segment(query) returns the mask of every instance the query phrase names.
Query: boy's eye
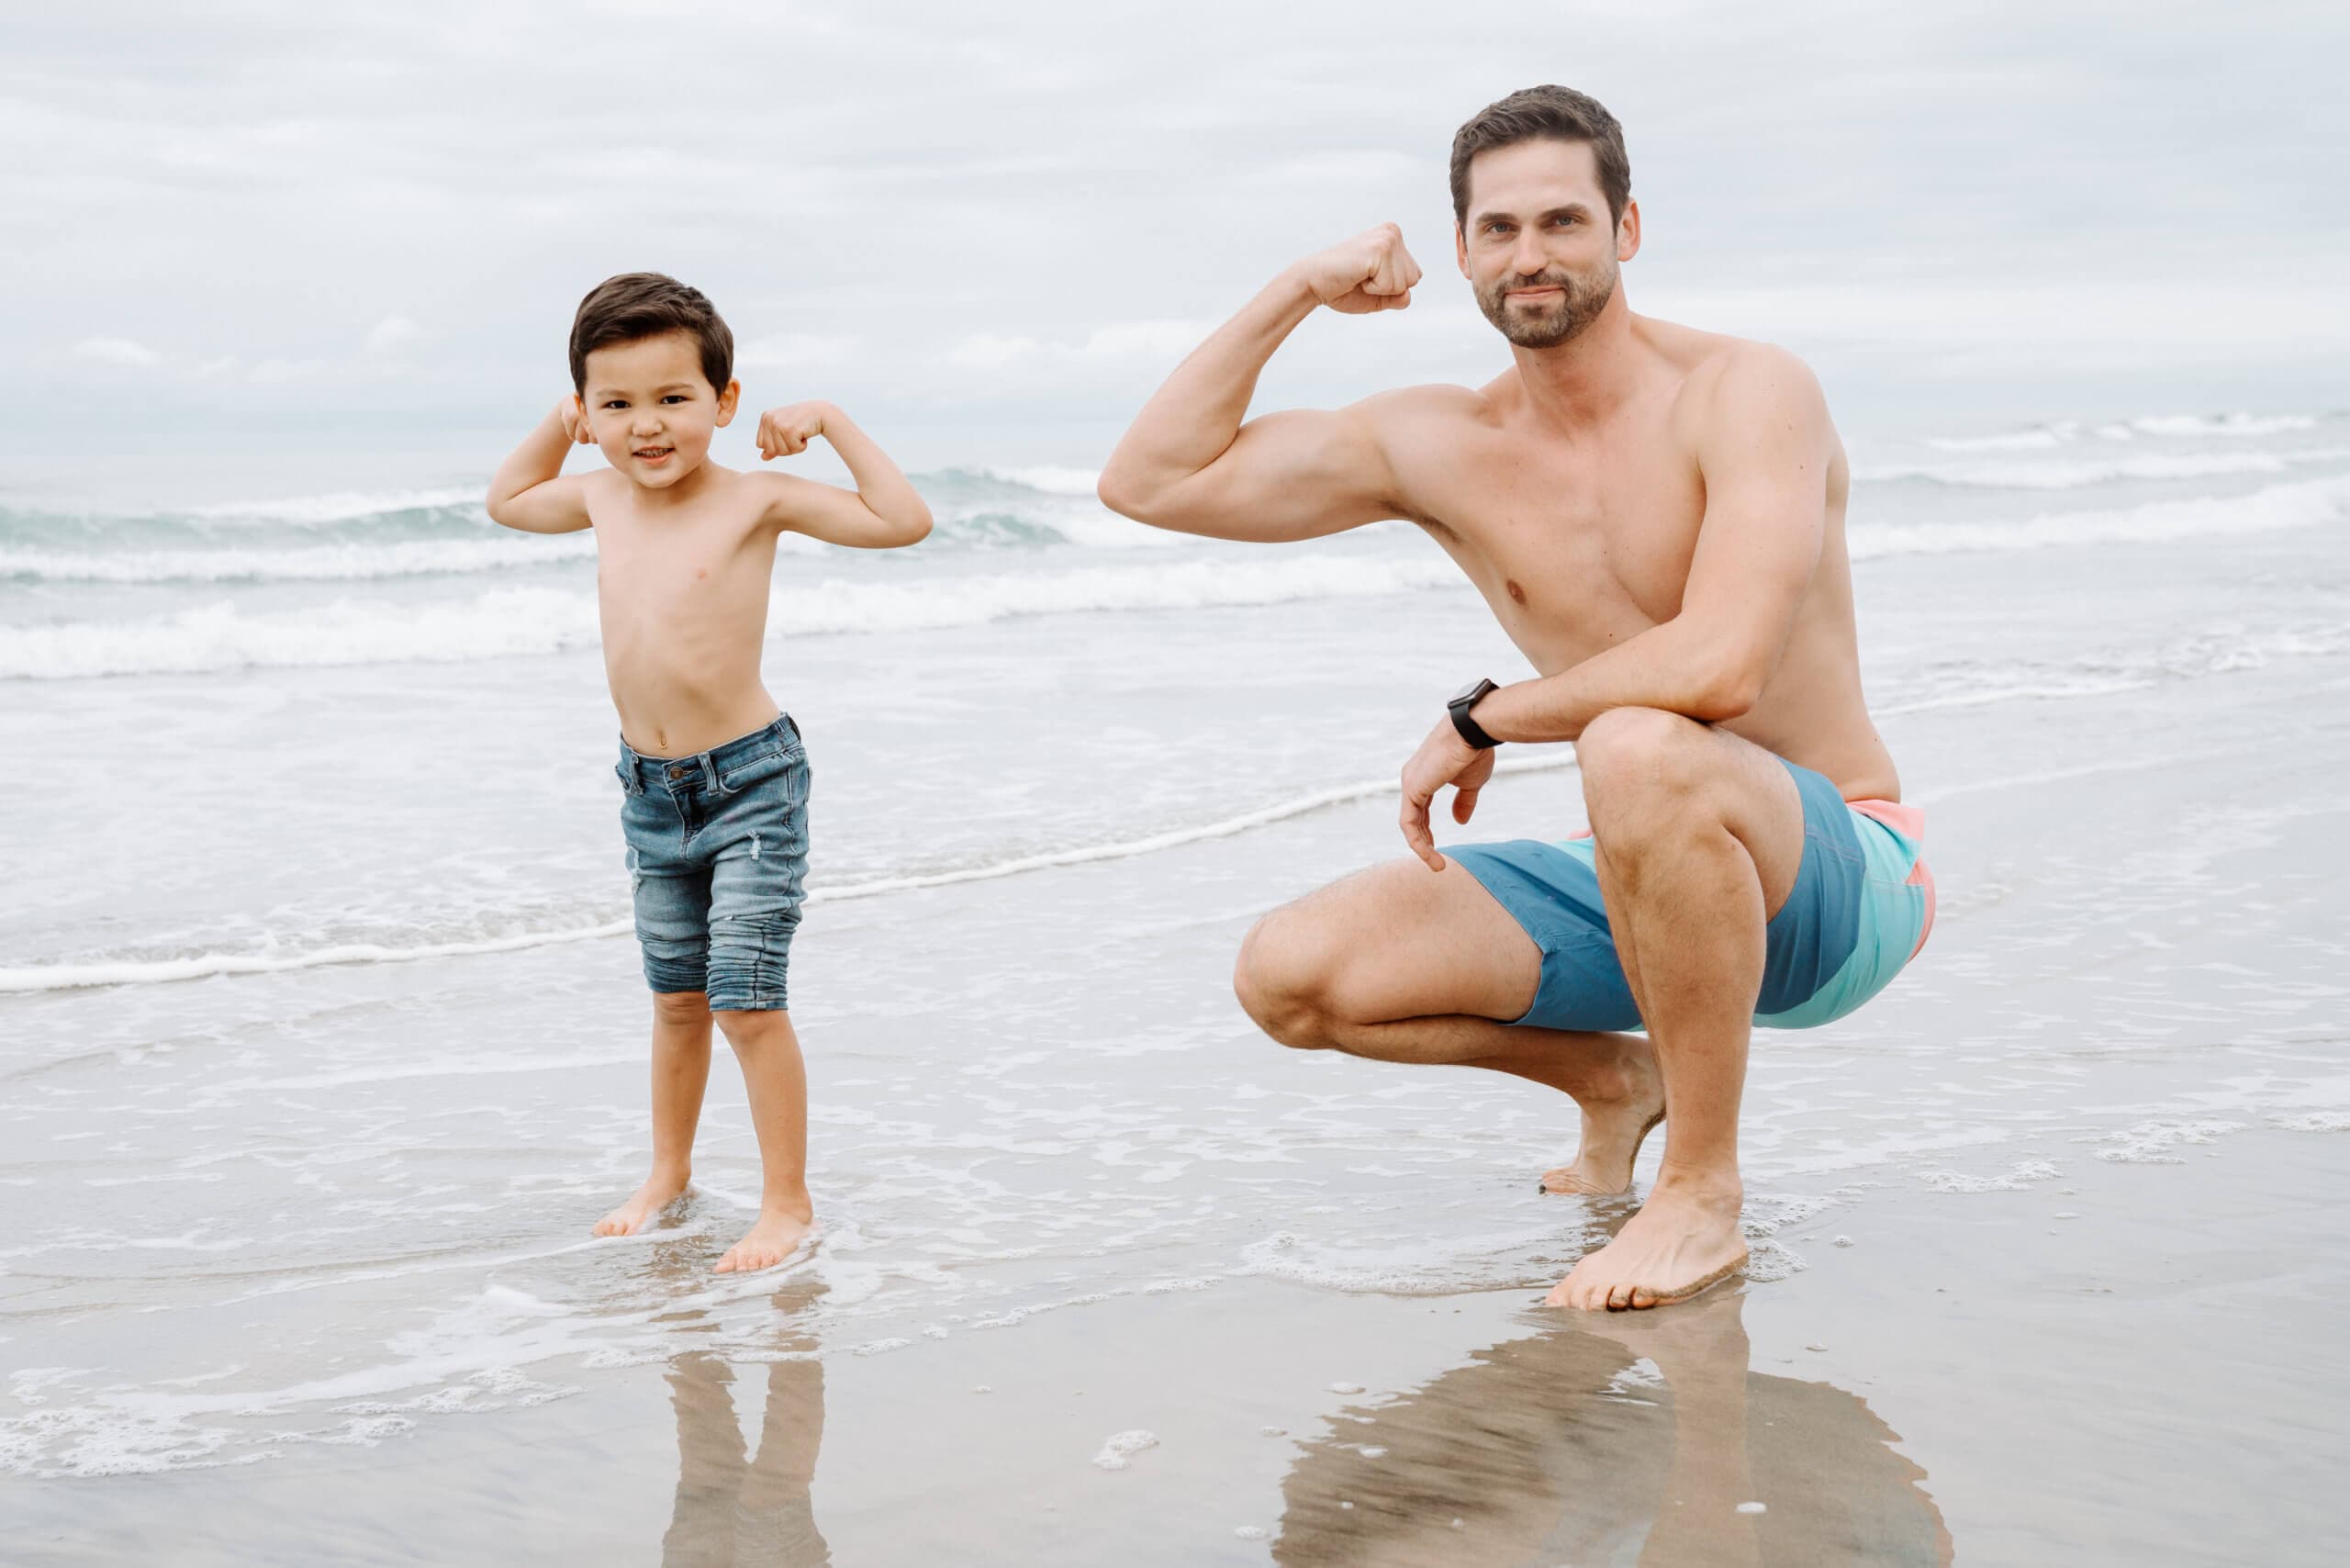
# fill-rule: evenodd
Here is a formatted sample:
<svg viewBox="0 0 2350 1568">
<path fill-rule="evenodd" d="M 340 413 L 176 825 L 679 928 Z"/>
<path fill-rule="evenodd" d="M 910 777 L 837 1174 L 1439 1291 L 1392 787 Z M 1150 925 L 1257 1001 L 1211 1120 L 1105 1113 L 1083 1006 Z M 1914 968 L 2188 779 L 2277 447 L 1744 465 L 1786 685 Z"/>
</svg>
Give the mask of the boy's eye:
<svg viewBox="0 0 2350 1568">
<path fill-rule="evenodd" d="M 678 403 L 689 400 L 688 395 L 679 394 L 670 394 L 663 396 L 662 402 L 666 403 Z"/>
<path fill-rule="evenodd" d="M 627 407 L 625 399 L 613 398 L 607 401 L 600 406 L 607 409 L 616 409 Z"/>
</svg>

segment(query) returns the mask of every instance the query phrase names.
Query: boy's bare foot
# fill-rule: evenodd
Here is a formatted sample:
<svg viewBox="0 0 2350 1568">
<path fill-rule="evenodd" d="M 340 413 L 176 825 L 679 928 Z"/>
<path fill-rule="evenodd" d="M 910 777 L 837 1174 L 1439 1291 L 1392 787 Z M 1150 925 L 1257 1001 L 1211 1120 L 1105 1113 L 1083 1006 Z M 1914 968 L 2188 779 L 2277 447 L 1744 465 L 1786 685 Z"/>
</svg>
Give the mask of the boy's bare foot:
<svg viewBox="0 0 2350 1568">
<path fill-rule="evenodd" d="M 795 1207 L 764 1206 L 757 1221 L 744 1236 L 721 1258 L 715 1268 L 718 1272 L 755 1271 L 775 1266 L 790 1257 L 812 1229 L 812 1209 L 804 1200 Z"/>
<path fill-rule="evenodd" d="M 1627 1053 L 1623 1066 L 1623 1091 L 1619 1096 L 1579 1100 L 1582 1114 L 1581 1141 L 1573 1161 L 1544 1172 L 1539 1188 L 1546 1193 L 1574 1194 L 1616 1194 L 1630 1191 L 1636 1157 L 1648 1134 L 1663 1120 L 1666 1107 L 1662 1081 L 1652 1056 L 1645 1048 Z"/>
<path fill-rule="evenodd" d="M 671 1175 L 656 1171 L 624 1203 L 606 1215 L 593 1228 L 595 1237 L 632 1236 L 685 1192 L 689 1181 L 689 1173 L 682 1172 Z"/>
<path fill-rule="evenodd" d="M 1747 1261 L 1748 1250 L 1739 1224 L 1743 1190 L 1736 1184 L 1661 1179 L 1642 1208 L 1607 1246 L 1583 1258 L 1546 1298 L 1545 1305 L 1612 1311 L 1646 1308 L 1688 1298 L 1737 1273 Z"/>
</svg>

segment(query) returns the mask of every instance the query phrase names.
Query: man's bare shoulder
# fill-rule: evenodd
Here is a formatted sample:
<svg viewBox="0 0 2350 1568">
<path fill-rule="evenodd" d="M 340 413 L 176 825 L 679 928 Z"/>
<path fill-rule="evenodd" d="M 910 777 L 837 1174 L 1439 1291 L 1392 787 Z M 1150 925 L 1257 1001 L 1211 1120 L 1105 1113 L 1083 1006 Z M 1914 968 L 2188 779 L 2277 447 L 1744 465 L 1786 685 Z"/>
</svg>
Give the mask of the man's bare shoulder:
<svg viewBox="0 0 2350 1568">
<path fill-rule="evenodd" d="M 1807 364 L 1793 352 L 1776 344 L 1695 328 L 1655 318 L 1637 317 L 1636 330 L 1648 348 L 1673 367 L 1685 390 L 1709 395 L 1721 388 L 1737 392 L 1776 382 L 1793 387 L 1817 388 L 1817 381 Z"/>
<path fill-rule="evenodd" d="M 1815 374 L 1800 356 L 1779 345 L 1644 318 L 1639 324 L 1651 347 L 1672 365 L 1674 373 L 1673 423 L 1695 441 L 1731 434 L 1758 421 L 1780 420 L 1828 430 L 1825 397 Z"/>
<path fill-rule="evenodd" d="M 1491 427 L 1499 424 L 1502 413 L 1495 395 L 1516 380 L 1512 371 L 1482 389 L 1449 384 L 1427 384 L 1390 390 L 1374 395 L 1350 406 L 1382 437 L 1419 438 L 1438 427 L 1470 425 Z"/>
</svg>

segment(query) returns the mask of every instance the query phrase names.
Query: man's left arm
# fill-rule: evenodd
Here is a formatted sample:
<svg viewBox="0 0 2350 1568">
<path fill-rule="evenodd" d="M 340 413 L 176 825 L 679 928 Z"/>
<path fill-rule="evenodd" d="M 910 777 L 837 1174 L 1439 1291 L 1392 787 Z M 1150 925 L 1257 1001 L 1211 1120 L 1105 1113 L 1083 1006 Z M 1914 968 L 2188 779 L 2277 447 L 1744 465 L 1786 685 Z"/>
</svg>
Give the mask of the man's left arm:
<svg viewBox="0 0 2350 1568">
<path fill-rule="evenodd" d="M 1737 718 L 1758 701 L 1788 644 L 1796 613 L 1816 570 L 1826 523 L 1828 478 L 1837 448 L 1824 398 L 1807 367 L 1784 350 L 1756 344 L 1740 350 L 1712 389 L 1696 447 L 1707 500 L 1679 611 L 1673 618 L 1555 675 L 1499 687 L 1476 704 L 1472 722 L 1497 741 L 1572 741 L 1601 713 L 1617 707 L 1653 707 L 1709 722 Z M 1465 823 L 1492 769 L 1492 753 L 1471 747 L 1446 716 L 1404 767 L 1401 827 L 1413 850 L 1436 869 L 1443 866 L 1428 829 L 1428 808 L 1440 787 L 1457 782 L 1454 818 Z"/>
</svg>

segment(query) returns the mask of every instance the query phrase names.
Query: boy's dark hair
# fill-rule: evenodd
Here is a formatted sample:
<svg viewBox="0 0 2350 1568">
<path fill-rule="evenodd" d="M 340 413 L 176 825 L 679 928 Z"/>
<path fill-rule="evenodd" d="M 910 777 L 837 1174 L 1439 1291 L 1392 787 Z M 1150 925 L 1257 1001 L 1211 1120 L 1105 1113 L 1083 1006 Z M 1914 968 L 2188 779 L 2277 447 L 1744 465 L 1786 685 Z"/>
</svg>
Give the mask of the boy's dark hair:
<svg viewBox="0 0 2350 1568">
<path fill-rule="evenodd" d="M 595 350 L 674 331 L 688 332 L 698 342 L 702 371 L 712 387 L 722 393 L 731 380 L 734 346 L 732 332 L 704 294 L 658 272 L 620 274 L 604 281 L 586 295 L 577 310 L 569 341 L 569 363 L 576 391 L 584 395 L 587 355 Z"/>
<path fill-rule="evenodd" d="M 1586 94 L 1552 84 L 1517 91 L 1486 106 L 1460 128 L 1453 141 L 1449 165 L 1450 190 L 1458 224 L 1465 226 L 1471 162 L 1477 153 L 1530 140 L 1545 139 L 1588 143 L 1593 149 L 1602 189 L 1609 207 L 1612 224 L 1619 223 L 1629 196 L 1630 172 L 1620 125 L 1605 106 Z"/>
</svg>

